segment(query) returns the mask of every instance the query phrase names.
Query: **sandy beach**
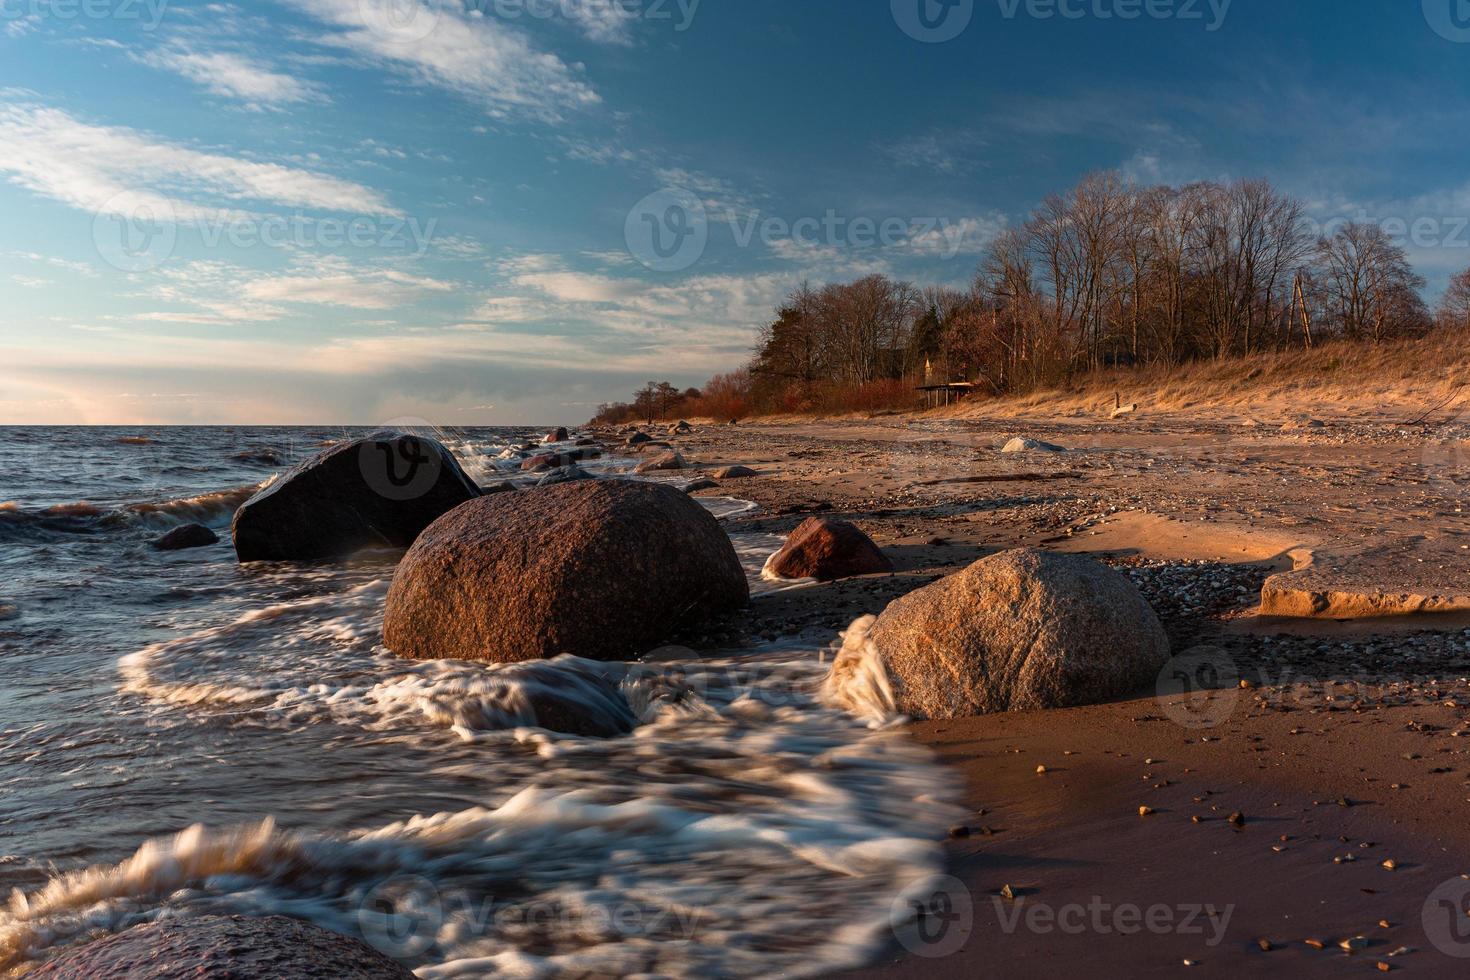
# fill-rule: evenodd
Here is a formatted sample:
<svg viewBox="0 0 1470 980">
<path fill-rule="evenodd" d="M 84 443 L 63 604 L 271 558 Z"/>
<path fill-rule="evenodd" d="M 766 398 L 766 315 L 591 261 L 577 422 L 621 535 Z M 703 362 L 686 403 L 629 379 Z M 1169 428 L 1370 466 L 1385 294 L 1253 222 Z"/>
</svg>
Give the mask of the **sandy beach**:
<svg viewBox="0 0 1470 980">
<path fill-rule="evenodd" d="M 906 726 L 962 781 L 967 818 L 948 843 L 953 881 L 940 884 L 923 931 L 899 931 L 888 957 L 859 976 L 1046 976 L 1084 967 L 1109 975 L 1164 976 L 1189 968 L 1207 975 L 1335 976 L 1402 970 L 1421 976 L 1460 976 L 1470 950 L 1463 917 L 1449 908 L 1470 886 L 1470 832 L 1461 818 L 1470 805 L 1461 735 L 1470 698 L 1470 624 L 1453 612 L 1350 621 L 1260 616 L 1261 589 L 1269 577 L 1296 568 L 1327 569 L 1328 585 L 1395 596 L 1453 594 L 1460 582 L 1469 525 L 1459 503 L 1462 471 L 1456 434 L 1370 419 L 1330 419 L 1320 427 L 1181 416 L 1114 422 L 904 418 L 704 427 L 675 441 L 700 466 L 745 464 L 762 474 L 705 491 L 756 500 L 763 511 L 731 528 L 786 533 L 812 513 L 852 520 L 884 548 L 898 572 L 756 597 L 748 638 L 808 631 L 814 639 L 995 551 L 1023 546 L 1090 554 L 1127 571 L 1158 612 L 1189 681 L 1081 709 L 1015 713 Z M 1047 441 L 1067 451 L 1001 454 L 998 448 L 1017 435 Z"/>
</svg>

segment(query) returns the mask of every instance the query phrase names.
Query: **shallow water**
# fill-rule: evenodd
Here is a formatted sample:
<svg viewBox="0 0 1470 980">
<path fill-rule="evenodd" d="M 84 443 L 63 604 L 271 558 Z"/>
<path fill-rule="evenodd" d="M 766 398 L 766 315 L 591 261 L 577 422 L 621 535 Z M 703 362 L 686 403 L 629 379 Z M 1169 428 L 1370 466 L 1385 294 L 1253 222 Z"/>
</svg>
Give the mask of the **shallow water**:
<svg viewBox="0 0 1470 980">
<path fill-rule="evenodd" d="M 822 653 L 785 642 L 721 655 L 662 650 L 656 663 L 612 667 L 567 659 L 518 668 L 398 661 L 378 642 L 391 555 L 328 566 L 238 566 L 226 538 L 231 512 L 259 484 L 348 431 L 326 428 L 0 429 L 0 888 L 15 890 L 0 914 L 0 972 L 45 956 L 69 942 L 163 916 L 222 912 L 286 912 L 367 939 L 427 977 L 658 973 L 691 976 L 802 974 L 862 962 L 886 941 L 895 901 L 939 868 L 946 785 L 928 755 L 902 738 L 818 703 Z M 578 692 L 591 710 L 610 710 L 591 675 L 620 683 L 642 722 L 629 738 L 584 740 L 527 728 L 526 691 L 543 683 Z M 476 430 L 441 434 L 477 480 L 489 483 L 516 465 L 496 458 L 522 431 Z M 194 519 L 214 526 L 226 540 L 214 548 L 165 554 L 147 547 L 163 530 Z M 736 546 L 758 593 L 760 564 L 780 540 L 737 535 Z M 707 501 L 718 517 L 746 511 L 744 501 Z M 607 459 L 589 468 L 616 471 L 625 463 Z"/>
</svg>

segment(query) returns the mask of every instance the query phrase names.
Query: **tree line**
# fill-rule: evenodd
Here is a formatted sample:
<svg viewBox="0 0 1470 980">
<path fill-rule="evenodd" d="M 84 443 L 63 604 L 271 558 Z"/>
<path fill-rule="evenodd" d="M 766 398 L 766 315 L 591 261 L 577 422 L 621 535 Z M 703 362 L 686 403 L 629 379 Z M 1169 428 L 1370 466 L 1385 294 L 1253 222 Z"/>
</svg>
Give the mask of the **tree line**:
<svg viewBox="0 0 1470 980">
<path fill-rule="evenodd" d="M 1426 334 L 1437 326 L 1470 329 L 1470 269 L 1455 277 L 1433 314 L 1420 295 L 1426 281 L 1412 269 L 1404 250 L 1379 224 L 1352 221 L 1318 231 L 1302 205 L 1263 180 L 1138 187 L 1113 171 L 1089 175 L 1068 192 L 1049 196 L 1022 223 L 1001 232 L 985 250 L 969 288 L 923 287 L 881 275 L 793 290 L 762 330 L 753 358 L 744 369 L 712 380 L 703 390 L 680 393 L 672 414 L 736 417 L 752 413 L 849 410 L 911 406 L 917 385 L 968 382 L 987 395 L 1015 394 L 1058 385 L 1102 367 L 1170 366 L 1346 340 L 1371 343 Z M 651 407 L 647 388 L 636 405 L 603 405 L 598 417 L 611 422 L 634 418 Z"/>
</svg>

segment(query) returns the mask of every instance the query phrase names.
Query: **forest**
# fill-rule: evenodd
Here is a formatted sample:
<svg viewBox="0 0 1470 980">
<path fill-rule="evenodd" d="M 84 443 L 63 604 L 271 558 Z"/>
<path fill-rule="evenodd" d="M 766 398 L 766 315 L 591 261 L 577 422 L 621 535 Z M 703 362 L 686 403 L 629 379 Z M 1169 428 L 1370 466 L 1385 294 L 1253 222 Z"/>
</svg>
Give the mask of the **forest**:
<svg viewBox="0 0 1470 980">
<path fill-rule="evenodd" d="M 919 408 L 922 386 L 968 381 L 973 397 L 1014 395 L 1064 385 L 1080 375 L 1106 368 L 1151 368 L 1337 343 L 1377 344 L 1446 329 L 1470 329 L 1470 269 L 1455 276 L 1434 311 L 1422 298 L 1426 280 L 1413 270 L 1401 241 L 1407 232 L 1383 222 L 1345 221 L 1320 226 L 1308 218 L 1304 205 L 1263 180 L 1138 187 L 1113 171 L 1091 174 L 1068 192 L 1049 196 L 1021 223 L 1003 230 L 987 247 L 968 287 L 925 286 L 876 274 L 845 283 L 799 284 L 774 312 L 747 366 L 682 392 L 665 383 L 650 383 L 629 402 L 602 405 L 595 420 L 617 422 L 680 416 L 738 418 L 750 415 Z"/>
</svg>

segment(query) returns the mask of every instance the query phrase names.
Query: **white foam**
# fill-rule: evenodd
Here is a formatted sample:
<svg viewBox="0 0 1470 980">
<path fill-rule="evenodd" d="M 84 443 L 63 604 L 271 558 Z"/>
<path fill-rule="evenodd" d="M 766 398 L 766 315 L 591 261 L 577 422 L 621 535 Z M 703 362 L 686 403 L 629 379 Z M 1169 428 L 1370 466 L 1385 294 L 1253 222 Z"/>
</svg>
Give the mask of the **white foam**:
<svg viewBox="0 0 1470 980">
<path fill-rule="evenodd" d="M 290 733 L 336 725 L 335 741 L 385 747 L 425 766 L 423 798 L 460 800 L 459 808 L 306 833 L 290 806 L 309 806 L 316 827 L 322 810 L 309 796 L 281 804 L 274 817 L 246 827 L 195 828 L 144 844 L 127 860 L 66 874 L 0 909 L 0 971 L 34 960 L 69 942 L 167 916 L 231 913 L 291 915 L 370 940 L 427 978 L 655 974 L 671 976 L 795 976 L 859 966 L 887 942 L 893 901 L 944 866 L 940 838 L 957 815 L 949 803 L 952 786 L 928 752 L 892 730 L 871 729 L 819 699 L 826 674 L 818 651 L 779 644 L 716 660 L 670 654 L 645 665 L 594 664 L 569 658 L 521 667 L 402 661 L 380 646 L 381 610 L 389 581 L 377 570 L 279 570 L 253 575 L 248 594 L 294 598 L 242 601 L 229 617 L 208 625 L 179 623 L 179 635 L 120 661 L 122 688 L 172 724 L 264 726 L 289 739 Z M 582 691 L 589 707 L 613 683 L 642 723 L 629 738 L 567 738 L 527 726 L 538 683 L 566 690 Z M 420 807 L 415 796 L 393 802 L 396 815 Z"/>
</svg>

